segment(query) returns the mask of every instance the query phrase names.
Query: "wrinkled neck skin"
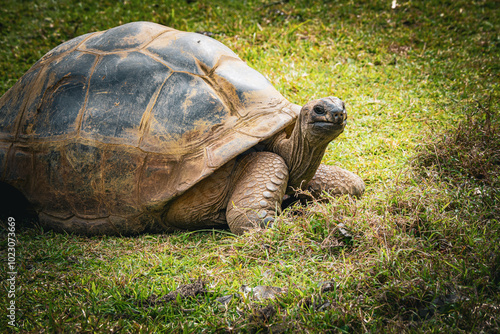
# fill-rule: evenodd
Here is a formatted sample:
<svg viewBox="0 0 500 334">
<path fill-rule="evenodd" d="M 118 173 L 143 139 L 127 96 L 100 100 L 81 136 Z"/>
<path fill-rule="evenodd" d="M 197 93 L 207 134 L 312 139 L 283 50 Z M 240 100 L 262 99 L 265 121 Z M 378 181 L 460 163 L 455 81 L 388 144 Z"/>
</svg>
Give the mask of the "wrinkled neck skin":
<svg viewBox="0 0 500 334">
<path fill-rule="evenodd" d="M 300 123 L 300 118 L 299 118 L 289 138 L 286 138 L 286 133 L 284 131 L 275 136 L 267 145 L 267 150 L 275 153 L 281 156 L 285 161 L 289 170 L 289 179 L 287 193 L 290 194 L 299 188 L 303 189 L 315 174 L 320 164 L 326 149 L 330 141 L 312 142 Z"/>
</svg>

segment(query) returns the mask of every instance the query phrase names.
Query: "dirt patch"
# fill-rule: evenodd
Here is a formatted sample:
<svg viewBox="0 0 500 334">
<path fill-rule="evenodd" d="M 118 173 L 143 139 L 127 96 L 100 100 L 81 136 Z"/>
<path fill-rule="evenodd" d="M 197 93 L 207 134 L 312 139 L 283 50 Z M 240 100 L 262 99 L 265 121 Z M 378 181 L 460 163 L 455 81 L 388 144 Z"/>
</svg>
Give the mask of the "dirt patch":
<svg viewBox="0 0 500 334">
<path fill-rule="evenodd" d="M 277 311 L 273 305 L 267 305 L 267 306 L 260 308 L 253 308 L 251 313 L 248 318 L 249 322 L 254 323 L 262 324 L 263 323 L 268 323 L 269 320 L 275 315 Z"/>
<path fill-rule="evenodd" d="M 147 302 L 152 305 L 156 304 L 169 302 L 171 301 L 175 301 L 179 298 L 183 299 L 200 295 L 204 295 L 208 292 L 205 288 L 205 282 L 200 280 L 193 283 L 182 285 L 177 289 L 161 297 L 155 296 L 157 295 L 152 295 L 148 297 Z"/>
</svg>

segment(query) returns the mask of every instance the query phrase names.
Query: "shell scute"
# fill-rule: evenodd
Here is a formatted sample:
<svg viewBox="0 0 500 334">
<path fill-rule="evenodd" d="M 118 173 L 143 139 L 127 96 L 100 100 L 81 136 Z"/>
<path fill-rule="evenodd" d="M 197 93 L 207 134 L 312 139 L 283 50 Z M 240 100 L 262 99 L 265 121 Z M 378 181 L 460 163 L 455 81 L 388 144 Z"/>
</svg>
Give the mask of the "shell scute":
<svg viewBox="0 0 500 334">
<path fill-rule="evenodd" d="M 192 151 L 193 146 L 199 147 L 204 139 L 212 135 L 211 128 L 215 126 L 224 124 L 230 113 L 228 109 L 219 98 L 213 88 L 200 78 L 187 73 L 175 72 L 167 81 L 163 87 L 151 112 L 148 129 L 144 136 L 141 147 L 146 150 L 156 152 L 167 152 L 177 155 Z"/>
<path fill-rule="evenodd" d="M 79 46 L 78 49 L 84 51 L 101 53 L 102 52 L 120 52 L 126 49 L 138 49 L 152 41 L 157 36 L 163 32 L 167 31 L 169 28 L 163 26 L 158 24 L 147 22 L 134 22 L 109 29 L 101 33 L 96 33 Z"/>
<path fill-rule="evenodd" d="M 104 149 L 91 144 L 77 142 L 73 142 L 66 145 L 63 150 L 65 156 L 61 159 L 62 169 L 61 174 L 65 176 L 64 183 L 64 190 L 66 197 L 72 208 L 72 211 L 82 218 L 95 219 L 101 217 L 105 217 L 109 215 L 109 211 L 106 204 L 108 199 L 104 192 L 103 174 L 104 162 Z"/>
<path fill-rule="evenodd" d="M 172 72 L 162 64 L 139 52 L 130 52 L 124 57 L 118 54 L 114 54 L 103 56 L 96 66 L 89 85 L 88 100 L 82 124 L 81 135 L 85 138 L 97 138 L 107 143 L 122 144 L 137 146 L 142 135 L 141 124 L 146 112 L 153 107 L 156 101 L 157 93 Z"/>
<path fill-rule="evenodd" d="M 59 45 L 44 55 L 33 67 L 36 67 L 48 63 L 54 59 L 61 55 L 65 52 L 70 52 L 74 50 L 78 45 L 96 33 L 87 33 L 89 34 L 82 35 L 74 38 Z"/>
<path fill-rule="evenodd" d="M 32 173 L 33 161 L 33 156 L 31 148 L 25 144 L 14 144 L 8 151 L 5 171 L 2 176 L 4 180 L 18 189 L 24 192 L 28 192 L 32 189 L 29 177 Z"/>
<path fill-rule="evenodd" d="M 48 138 L 53 139 L 57 136 L 75 133 L 79 126 L 78 117 L 85 103 L 88 80 L 94 63 L 96 59 L 95 55 L 72 52 L 44 67 L 36 81 L 32 84 L 30 97 L 20 125 L 19 136 L 26 139 L 39 139 Z M 74 66 L 76 62 L 81 66 Z"/>
<path fill-rule="evenodd" d="M 170 68 L 175 71 L 188 72 L 198 75 L 207 75 L 210 70 L 215 66 L 221 56 L 228 56 L 233 57 L 241 62 L 236 54 L 220 42 L 206 36 L 199 34 L 176 31 L 165 33 L 158 37 L 144 48 L 150 53 L 155 55 L 167 63 Z"/>
<path fill-rule="evenodd" d="M 66 191 L 66 181 L 68 177 L 67 171 L 64 145 L 43 145 L 33 155 L 35 167 L 32 172 L 32 189 L 26 193 L 30 202 L 38 209 L 52 216 L 62 219 L 67 219 L 74 215 L 74 211 L 72 210 L 72 206 L 68 200 L 69 195 Z"/>
<path fill-rule="evenodd" d="M 239 153 L 243 152 L 257 144 L 260 140 L 260 138 L 256 138 L 252 136 L 248 136 L 244 134 L 236 132 L 232 132 L 225 136 L 224 140 L 213 141 L 210 145 L 207 146 L 205 150 L 207 167 L 216 168 L 222 166 L 226 162 L 235 157 Z"/>
<path fill-rule="evenodd" d="M 239 59 L 224 57 L 213 73 L 219 86 L 224 88 L 232 94 L 229 95 L 231 99 L 238 99 L 242 110 L 239 110 L 240 116 L 245 117 L 248 113 L 253 111 L 254 104 L 259 102 L 266 101 L 273 96 L 280 97 L 281 95 L 262 74 L 251 68 Z"/>
<path fill-rule="evenodd" d="M 30 87 L 40 71 L 40 67 L 29 71 L 8 91 L 0 98 L 0 139 L 7 140 L 12 140 L 16 137 L 18 124 L 22 115 L 31 91 Z"/>
<path fill-rule="evenodd" d="M 146 154 L 137 152 L 131 148 L 126 149 L 118 147 L 111 146 L 104 151 L 102 174 L 103 191 L 106 198 L 106 202 L 107 210 L 111 215 L 132 216 L 139 214 L 140 205 L 138 202 L 137 194 L 139 185 L 139 179 Z"/>
<path fill-rule="evenodd" d="M 178 162 L 170 157 L 168 156 L 156 154 L 146 156 L 144 166 L 138 185 L 139 185 L 139 201 L 143 203 L 148 203 L 147 206 L 154 206 L 158 203 L 163 204 L 164 198 L 170 196 L 174 193 L 172 183 L 176 181 L 171 177 L 175 172 L 175 168 Z"/>
</svg>

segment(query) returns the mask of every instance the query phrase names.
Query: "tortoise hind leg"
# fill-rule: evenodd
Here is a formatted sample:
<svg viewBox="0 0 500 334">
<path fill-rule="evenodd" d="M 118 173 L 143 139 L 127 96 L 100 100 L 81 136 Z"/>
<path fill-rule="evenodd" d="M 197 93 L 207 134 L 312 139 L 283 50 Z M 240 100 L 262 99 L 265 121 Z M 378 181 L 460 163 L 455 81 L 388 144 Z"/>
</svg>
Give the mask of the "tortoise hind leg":
<svg viewBox="0 0 500 334">
<path fill-rule="evenodd" d="M 288 179 L 288 169 L 283 159 L 279 156 L 270 152 L 257 152 L 246 155 L 239 163 L 236 172 L 236 177 L 233 183 L 233 188 L 227 206 L 226 216 L 227 222 L 232 232 L 236 234 L 242 234 L 247 230 L 259 225 L 259 223 L 265 223 L 272 221 L 280 206 L 287 187 Z"/>
<path fill-rule="evenodd" d="M 231 160 L 212 174 L 191 188 L 168 204 L 166 211 L 163 216 L 165 225 L 181 229 L 186 229 L 193 230 L 198 229 L 226 227 L 225 208 L 227 201 L 233 169 L 235 165 L 235 160 Z"/>
</svg>

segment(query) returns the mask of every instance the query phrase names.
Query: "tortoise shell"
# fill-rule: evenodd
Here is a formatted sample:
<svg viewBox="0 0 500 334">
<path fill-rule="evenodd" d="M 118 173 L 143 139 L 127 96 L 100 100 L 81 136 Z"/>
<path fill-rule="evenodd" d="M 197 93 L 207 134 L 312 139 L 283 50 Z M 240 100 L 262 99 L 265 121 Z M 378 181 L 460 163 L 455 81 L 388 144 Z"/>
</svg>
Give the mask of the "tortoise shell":
<svg viewBox="0 0 500 334">
<path fill-rule="evenodd" d="M 135 22 L 100 32 L 86 34 L 59 45 L 44 56 L 0 99 L 0 170 L 1 180 L 14 186 L 22 192 L 38 212 L 62 222 L 73 217 L 81 218 L 84 224 L 110 223 L 121 233 L 141 231 L 151 218 L 148 213 L 160 208 L 235 157 L 294 122 L 301 108 L 290 103 L 259 73 L 245 64 L 238 56 L 220 42 L 200 34 L 183 32 L 154 23 Z M 129 223 L 131 216 L 140 219 L 144 224 Z"/>
</svg>

